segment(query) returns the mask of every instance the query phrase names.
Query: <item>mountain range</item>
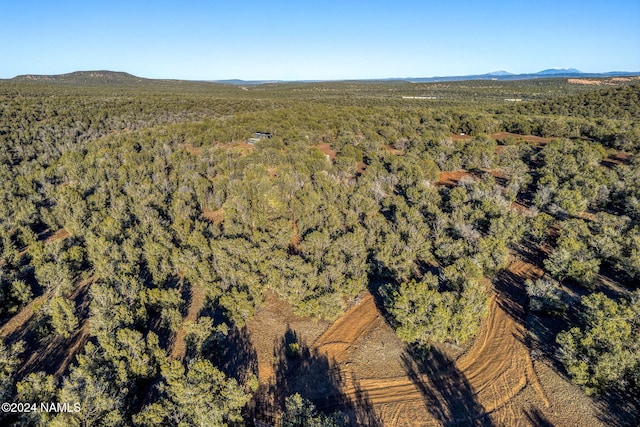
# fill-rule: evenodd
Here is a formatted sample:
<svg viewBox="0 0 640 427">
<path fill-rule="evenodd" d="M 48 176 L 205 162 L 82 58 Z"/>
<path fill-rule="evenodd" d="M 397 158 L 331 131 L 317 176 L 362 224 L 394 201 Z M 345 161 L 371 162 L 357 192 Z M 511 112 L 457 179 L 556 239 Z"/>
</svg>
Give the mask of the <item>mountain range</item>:
<svg viewBox="0 0 640 427">
<path fill-rule="evenodd" d="M 467 80 L 523 80 L 545 78 L 602 78 L 622 76 L 633 76 L 640 75 L 640 72 L 632 72 L 616 71 L 601 73 L 586 73 L 573 68 L 552 68 L 533 73 L 514 74 L 506 71 L 496 71 L 484 74 L 474 75 L 452 76 L 431 77 L 403 78 L 389 79 L 392 80 L 403 80 L 416 83 L 431 82 L 462 81 Z"/>
<path fill-rule="evenodd" d="M 362 79 L 370 81 L 404 81 L 416 83 L 461 81 L 470 80 L 521 80 L 545 78 L 603 78 L 621 76 L 639 76 L 640 72 L 631 72 L 617 71 L 602 73 L 586 73 L 573 68 L 552 68 L 533 73 L 515 74 L 501 70 L 484 74 L 472 75 L 424 77 L 389 78 L 375 79 Z M 151 79 L 141 78 L 125 72 L 101 70 L 97 71 L 78 71 L 70 73 L 54 75 L 38 75 L 32 74 L 15 76 L 12 81 L 35 81 L 65 84 L 131 84 L 155 81 Z M 270 83 L 281 83 L 285 80 L 250 80 L 230 79 L 228 80 L 209 80 L 205 82 L 233 85 L 252 85 Z M 326 80 L 299 80 L 296 82 L 321 82 Z"/>
</svg>

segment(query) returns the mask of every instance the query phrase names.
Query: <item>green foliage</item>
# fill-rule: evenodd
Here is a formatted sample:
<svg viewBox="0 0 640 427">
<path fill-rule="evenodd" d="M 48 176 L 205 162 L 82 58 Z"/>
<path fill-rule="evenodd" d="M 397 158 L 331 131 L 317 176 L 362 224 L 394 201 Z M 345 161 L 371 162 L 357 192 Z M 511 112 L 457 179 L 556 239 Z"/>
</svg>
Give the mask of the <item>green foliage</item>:
<svg viewBox="0 0 640 427">
<path fill-rule="evenodd" d="M 30 373 L 25 379 L 17 383 L 17 401 L 24 402 L 56 402 L 58 389 L 56 380 L 53 375 L 46 375 L 44 372 Z M 51 413 L 44 411 L 35 411 L 21 414 L 21 418 L 24 423 L 30 425 L 48 425 L 55 416 L 55 413 Z"/>
<path fill-rule="evenodd" d="M 558 334 L 557 341 L 560 346 L 559 357 L 564 364 L 569 374 L 576 383 L 584 387 L 588 393 L 602 393 L 611 388 L 619 390 L 632 395 L 638 392 L 640 384 L 638 380 L 637 373 L 640 368 L 640 301 L 640 295 L 637 291 L 630 302 L 617 302 L 608 298 L 600 292 L 582 298 L 583 316 L 582 325 Z"/>
<path fill-rule="evenodd" d="M 589 205 L 596 206 L 607 203 L 608 194 L 602 191 L 612 185 L 615 176 L 600 166 L 600 162 L 606 157 L 605 149 L 600 145 L 581 141 L 561 140 L 551 142 L 544 147 L 537 156 L 537 160 L 542 163 L 538 169 L 539 177 L 537 181 L 538 188 L 533 202 L 540 208 L 547 208 L 554 214 L 559 212 L 574 216 L 585 211 Z"/>
<path fill-rule="evenodd" d="M 24 350 L 24 343 L 19 341 L 9 346 L 4 341 L 0 341 L 0 399 L 3 402 L 8 402 L 13 394 L 14 386 L 14 378 L 22 362 L 21 357 Z"/>
<path fill-rule="evenodd" d="M 592 287 L 600 266 L 600 261 L 589 244 L 591 234 L 585 222 L 581 220 L 568 220 L 563 223 L 563 229 L 560 237 L 558 238 L 556 247 L 551 255 L 544 262 L 546 270 L 554 277 L 560 279 L 570 279 L 586 287 Z"/>
<path fill-rule="evenodd" d="M 58 401 L 79 403 L 81 408 L 80 412 L 67 412 L 58 414 L 51 423 L 52 426 L 83 426 L 87 425 L 98 426 L 118 426 L 124 424 L 125 397 L 128 391 L 128 384 L 120 382 L 113 375 L 113 366 L 103 358 L 104 353 L 90 343 L 85 346 L 84 354 L 77 357 L 78 365 L 73 368 L 68 376 L 64 380 L 58 395 Z"/>
<path fill-rule="evenodd" d="M 457 82 L 444 85 L 335 82 L 303 84 L 259 85 L 246 92 L 226 85 L 178 82 L 133 81 L 125 76 L 115 76 L 118 85 L 77 86 L 77 75 L 53 83 L 0 81 L 0 315 L 8 318 L 40 294 L 46 302 L 35 308 L 40 326 L 49 323 L 60 340 L 74 336 L 81 323 L 92 336 L 59 381 L 42 375 L 26 376 L 17 389 L 22 397 L 79 401 L 83 412 L 22 420 L 50 425 L 152 425 L 239 424 L 241 408 L 248 398 L 240 385 L 222 375 L 213 363 L 227 329 L 248 323 L 268 292 L 276 292 L 300 315 L 333 320 L 367 287 L 371 277 L 390 281 L 384 301 L 404 340 L 425 345 L 437 341 L 464 342 L 473 337 L 488 307 L 483 282 L 505 268 L 510 251 L 522 243 L 553 245 L 545 267 L 554 278 L 596 287 L 602 266 L 615 272 L 632 284 L 640 275 L 640 163 L 638 159 L 637 84 L 600 91 L 554 79 L 534 82 Z M 158 335 L 171 334 L 183 327 L 187 333 L 187 368 L 169 359 Z M 489 134 L 500 130 L 562 138 L 539 148 L 511 140 L 499 147 Z M 556 283 L 531 283 L 531 302 L 548 311 L 556 309 Z M 19 349 L 3 347 L 5 397 L 13 396 Z M 339 422 L 314 412 L 305 400 L 293 396 L 288 412 L 304 414 L 306 424 Z M 130 402 L 160 381 L 160 398 L 132 418 Z M 208 316 L 184 323 L 196 288 L 205 305 L 200 313 L 224 318 L 216 327 Z M 441 171 L 472 171 L 451 188 L 438 182 Z M 239 143 L 260 129 L 274 136 L 251 147 Z M 427 104 L 401 98 L 426 92 L 438 97 Z M 532 188 L 537 209 L 519 212 L 513 203 L 526 204 Z M 541 101 L 504 106 L 504 99 L 516 96 Z M 337 156 L 330 162 L 316 146 L 327 143 Z M 603 145 L 631 151 L 612 160 Z M 452 132 L 474 135 L 470 140 L 452 140 Z M 548 229 L 555 224 L 561 229 L 556 243 Z M 198 392 L 219 397 L 208 401 Z"/>
<path fill-rule="evenodd" d="M 299 357 L 301 353 L 301 347 L 299 343 L 295 342 L 288 344 L 286 351 L 287 356 L 295 358 L 295 357 Z"/>
<path fill-rule="evenodd" d="M 421 281 L 412 280 L 399 285 L 397 289 L 388 286 L 386 292 L 386 308 L 398 324 L 396 332 L 401 339 L 408 343 L 416 343 L 422 346 L 428 346 L 433 342 L 443 342 L 462 343 L 474 336 L 478 329 L 480 320 L 487 314 L 487 297 L 479 288 L 477 283 L 470 281 L 464 284 L 460 293 L 438 291 L 438 278 L 428 272 Z"/>
<path fill-rule="evenodd" d="M 535 312 L 552 313 L 565 311 L 566 307 L 562 300 L 562 290 L 558 282 L 547 277 L 543 277 L 535 280 L 527 279 L 525 283 L 527 294 L 529 297 L 529 309 Z"/>
<path fill-rule="evenodd" d="M 344 425 L 339 414 L 326 415 L 317 412 L 313 403 L 304 398 L 297 393 L 289 396 L 285 399 L 285 409 L 278 425 L 280 427 L 339 427 Z"/>
<path fill-rule="evenodd" d="M 184 322 L 183 327 L 188 335 L 185 338 L 188 348 L 187 353 L 195 354 L 198 357 L 202 357 L 206 351 L 210 351 L 213 349 L 207 348 L 212 345 L 211 341 L 219 334 L 226 335 L 227 331 L 224 324 L 214 327 L 212 317 L 203 316 L 198 318 L 195 322 L 191 321 Z"/>
<path fill-rule="evenodd" d="M 235 380 L 226 378 L 224 374 L 213 366 L 208 360 L 193 360 L 186 370 L 179 361 L 173 361 L 162 367 L 162 375 L 164 382 L 162 387 L 163 395 L 160 401 L 147 406 L 138 414 L 134 415 L 133 420 L 136 425 L 147 426 L 165 425 L 170 426 L 202 425 L 211 426 L 223 426 L 232 425 L 241 421 L 241 410 L 250 398 L 237 384 Z"/>
<path fill-rule="evenodd" d="M 49 303 L 49 311 L 50 321 L 56 334 L 57 334 L 64 338 L 69 338 L 78 326 L 78 320 L 75 314 L 75 307 L 74 302 L 62 297 L 53 297 Z"/>
</svg>

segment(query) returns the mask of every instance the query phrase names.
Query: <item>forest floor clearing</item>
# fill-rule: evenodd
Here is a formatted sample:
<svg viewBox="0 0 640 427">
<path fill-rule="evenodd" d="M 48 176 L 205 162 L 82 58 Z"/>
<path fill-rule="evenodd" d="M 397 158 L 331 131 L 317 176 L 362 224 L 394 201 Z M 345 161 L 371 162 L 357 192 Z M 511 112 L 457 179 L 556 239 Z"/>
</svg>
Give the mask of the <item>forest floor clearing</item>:
<svg viewBox="0 0 640 427">
<path fill-rule="evenodd" d="M 43 371 L 49 374 L 53 374 L 59 377 L 65 373 L 69 365 L 74 359 L 76 354 L 80 352 L 90 335 L 89 316 L 89 306 L 90 302 L 89 289 L 91 284 L 98 278 L 94 275 L 80 281 L 77 286 L 68 298 L 74 303 L 79 324 L 73 333 L 69 337 L 64 338 L 52 333 L 42 339 L 38 339 L 34 331 L 41 316 L 38 311 L 52 296 L 50 291 L 36 298 L 7 322 L 0 331 L 0 337 L 5 338 L 12 343 L 23 339 L 25 345 L 25 355 L 27 356 L 18 373 L 21 378 L 33 372 Z"/>
<path fill-rule="evenodd" d="M 321 151 L 326 157 L 327 155 L 329 159 L 332 163 L 333 162 L 337 154 L 331 147 L 332 146 L 328 143 L 323 143 L 316 146 L 314 147 Z"/>
<path fill-rule="evenodd" d="M 490 425 L 605 425 L 598 417 L 598 405 L 543 361 L 533 361 L 527 343 L 526 331 L 521 323 L 526 316 L 524 286 L 525 279 L 540 276 L 541 270 L 525 260 L 513 260 L 508 267 L 495 281 L 495 290 L 489 302 L 490 311 L 471 347 L 456 359 L 459 350 L 451 348 L 433 348 L 426 358 L 416 357 L 408 347 L 398 339 L 377 306 L 373 296 L 368 292 L 332 324 L 311 321 L 294 315 L 288 305 L 272 294 L 247 327 L 256 352 L 259 380 L 264 390 L 261 398 L 273 404 L 296 392 L 313 401 L 319 408 L 327 411 L 340 410 L 349 415 L 351 421 L 361 425 L 399 426 Z M 281 348 L 292 342 L 299 342 L 304 349 L 298 358 L 287 357 Z M 275 397 L 269 393 L 284 394 Z"/>
<path fill-rule="evenodd" d="M 24 328 L 27 323 L 38 309 L 51 297 L 50 293 L 45 293 L 37 297 L 32 300 L 17 313 L 6 322 L 0 329 L 0 338 L 4 338 L 9 336 Z M 48 233 L 44 240 L 47 243 L 61 241 L 69 237 L 70 233 L 63 228 L 62 228 L 53 233 Z M 79 286 L 80 290 L 84 286 L 88 285 L 90 281 L 83 281 Z M 79 289 L 72 295 L 77 296 Z M 21 255 L 21 256 L 25 254 L 26 250 Z"/>
<path fill-rule="evenodd" d="M 172 345 L 170 357 L 173 359 L 182 359 L 186 354 L 187 346 L 186 341 L 187 331 L 184 325 L 188 322 L 195 322 L 198 318 L 201 311 L 205 303 L 206 295 L 202 286 L 196 284 L 192 284 L 189 291 L 190 297 L 186 316 L 184 318 L 181 326 L 176 333 Z"/>
<path fill-rule="evenodd" d="M 207 220 L 218 225 L 222 223 L 224 219 L 224 210 L 222 209 L 212 210 L 208 209 L 204 209 L 201 215 L 202 218 Z"/>
</svg>

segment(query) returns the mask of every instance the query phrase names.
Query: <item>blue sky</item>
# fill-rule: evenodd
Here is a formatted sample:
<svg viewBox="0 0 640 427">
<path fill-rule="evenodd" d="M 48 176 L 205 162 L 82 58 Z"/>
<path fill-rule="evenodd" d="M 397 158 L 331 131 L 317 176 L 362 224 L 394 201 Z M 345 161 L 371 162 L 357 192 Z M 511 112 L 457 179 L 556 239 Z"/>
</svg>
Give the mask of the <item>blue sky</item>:
<svg viewBox="0 0 640 427">
<path fill-rule="evenodd" d="M 104 69 L 122 71 L 149 78 L 206 79 L 335 79 L 401 77 L 427 77 L 441 75 L 462 75 L 504 70 L 516 73 L 533 72 L 556 67 L 573 67 L 585 72 L 640 71 L 640 1 L 546 1 L 413 1 L 407 0 L 354 2 L 350 0 L 314 2 L 279 0 L 267 2 L 235 0 L 217 1 L 88 1 L 0 0 L 0 37 L 1 42 L 0 78 L 9 78 L 19 74 L 55 74 L 81 70 Z"/>
</svg>

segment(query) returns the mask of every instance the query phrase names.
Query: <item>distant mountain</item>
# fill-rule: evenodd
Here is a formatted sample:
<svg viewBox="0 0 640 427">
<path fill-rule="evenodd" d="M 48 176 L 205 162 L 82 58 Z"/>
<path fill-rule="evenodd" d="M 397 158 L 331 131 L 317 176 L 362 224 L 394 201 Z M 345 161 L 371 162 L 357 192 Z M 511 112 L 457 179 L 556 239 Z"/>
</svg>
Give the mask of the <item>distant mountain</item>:
<svg viewBox="0 0 640 427">
<path fill-rule="evenodd" d="M 232 85 L 247 85 L 245 86 L 265 84 L 282 83 L 286 81 L 280 80 L 252 80 L 230 79 L 225 80 L 217 80 L 205 81 L 211 83 L 216 83 Z"/>
<path fill-rule="evenodd" d="M 584 73 L 574 68 L 554 68 L 550 69 L 547 69 L 534 74 L 541 75 L 563 75 L 572 74 L 570 75 L 579 74 L 584 74 Z"/>
<path fill-rule="evenodd" d="M 21 75 L 14 77 L 12 81 L 27 81 L 79 86 L 86 85 L 164 85 L 169 82 L 173 85 L 178 84 L 186 85 L 190 87 L 197 83 L 206 84 L 221 84 L 243 86 L 250 86 L 264 84 L 273 84 L 289 82 L 302 83 L 314 83 L 323 82 L 328 80 L 301 80 L 293 81 L 271 80 L 244 80 L 236 79 L 200 81 L 190 80 L 179 80 L 149 79 L 138 77 L 128 73 L 103 70 L 96 71 L 79 71 L 65 74 L 53 75 Z M 603 73 L 585 73 L 573 68 L 554 68 L 540 71 L 536 73 L 516 74 L 501 70 L 479 75 L 446 76 L 369 79 L 363 79 L 363 81 L 403 81 L 415 83 L 447 82 L 475 80 L 520 80 L 550 78 L 603 78 L 625 76 L 640 76 L 640 72 L 630 72 L 618 71 Z"/>
<path fill-rule="evenodd" d="M 618 71 L 602 73 L 585 73 L 573 68 L 565 68 L 559 69 L 555 68 L 540 71 L 536 73 L 514 74 L 504 71 L 498 71 L 485 74 L 475 75 L 453 76 L 432 77 L 422 78 L 398 78 L 389 80 L 403 80 L 416 83 L 442 82 L 473 80 L 522 80 L 546 78 L 603 78 L 621 76 L 639 76 L 640 72 L 624 72 Z"/>
<path fill-rule="evenodd" d="M 124 84 L 139 83 L 147 80 L 125 72 L 119 72 L 102 70 L 96 71 L 78 71 L 70 73 L 55 75 L 20 75 L 13 78 L 14 81 L 22 81 L 45 82 L 67 84 L 73 85 L 78 84 Z"/>
<path fill-rule="evenodd" d="M 514 74 L 506 71 L 500 70 L 498 71 L 491 72 L 486 74 L 488 76 L 509 76 Z"/>
</svg>

